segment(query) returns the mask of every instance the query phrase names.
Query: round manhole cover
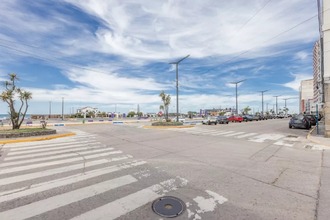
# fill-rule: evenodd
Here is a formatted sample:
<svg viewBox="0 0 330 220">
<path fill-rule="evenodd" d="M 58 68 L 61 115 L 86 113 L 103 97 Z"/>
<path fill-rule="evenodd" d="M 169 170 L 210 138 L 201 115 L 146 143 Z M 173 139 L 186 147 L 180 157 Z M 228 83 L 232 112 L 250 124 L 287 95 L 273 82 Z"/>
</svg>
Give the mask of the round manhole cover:
<svg viewBox="0 0 330 220">
<path fill-rule="evenodd" d="M 157 214 L 163 217 L 171 218 L 176 217 L 183 213 L 183 212 L 185 209 L 185 205 L 183 201 L 175 197 L 170 196 L 166 196 L 158 199 L 153 202 L 152 207 L 153 211 Z"/>
</svg>

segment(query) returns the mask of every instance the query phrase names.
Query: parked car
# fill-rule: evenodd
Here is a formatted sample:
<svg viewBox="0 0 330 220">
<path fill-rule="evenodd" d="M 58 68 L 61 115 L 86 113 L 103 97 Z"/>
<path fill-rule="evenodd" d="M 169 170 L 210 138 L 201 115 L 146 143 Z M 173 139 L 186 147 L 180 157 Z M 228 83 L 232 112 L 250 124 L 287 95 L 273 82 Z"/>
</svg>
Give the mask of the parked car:
<svg viewBox="0 0 330 220">
<path fill-rule="evenodd" d="M 229 117 L 228 116 L 228 121 L 233 122 L 237 122 L 241 123 L 243 121 L 243 117 L 238 115 L 234 115 Z"/>
<path fill-rule="evenodd" d="M 228 124 L 229 122 L 227 117 L 225 116 L 218 116 L 217 118 L 217 122 L 220 124 Z"/>
<path fill-rule="evenodd" d="M 217 122 L 218 124 L 217 117 L 211 116 L 207 116 L 206 118 L 202 120 L 202 124 L 209 124 L 207 125 L 215 124 L 216 126 Z"/>
<path fill-rule="evenodd" d="M 253 121 L 254 120 L 252 115 L 243 115 L 242 118 L 243 116 L 243 121 L 248 122 L 249 121 Z"/>
<path fill-rule="evenodd" d="M 308 119 L 311 125 L 311 126 L 315 126 L 316 124 L 316 117 L 313 115 L 305 115 Z"/>
<path fill-rule="evenodd" d="M 311 125 L 308 118 L 306 117 L 308 116 L 303 115 L 299 114 L 301 115 L 292 116 L 294 117 L 290 118 L 289 124 L 289 128 L 301 128 L 310 129 Z"/>
</svg>

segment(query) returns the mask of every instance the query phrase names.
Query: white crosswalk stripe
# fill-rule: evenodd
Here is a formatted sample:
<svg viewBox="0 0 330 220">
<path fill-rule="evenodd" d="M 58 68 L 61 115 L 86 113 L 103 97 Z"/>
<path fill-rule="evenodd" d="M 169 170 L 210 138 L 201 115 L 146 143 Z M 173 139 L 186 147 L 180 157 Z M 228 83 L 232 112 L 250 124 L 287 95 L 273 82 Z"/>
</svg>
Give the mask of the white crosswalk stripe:
<svg viewBox="0 0 330 220">
<path fill-rule="evenodd" d="M 274 133 L 270 134 L 261 134 L 250 132 L 249 133 L 241 131 L 237 132 L 238 131 L 219 130 L 217 129 L 209 129 L 198 127 L 195 127 L 191 128 L 175 128 L 169 129 L 167 130 L 173 131 L 191 134 L 196 135 L 219 136 L 220 137 L 230 137 L 238 139 L 241 139 L 246 138 L 247 140 L 248 141 L 260 143 L 268 141 L 278 141 L 273 144 L 277 145 L 280 145 L 289 147 L 293 146 L 291 138 L 290 139 L 286 138 L 286 136 L 282 134 L 278 134 Z"/>
<path fill-rule="evenodd" d="M 32 218 L 43 216 L 42 219 L 58 219 L 57 211 L 70 209 L 73 204 L 85 204 L 86 210 L 82 209 L 70 217 L 74 219 L 114 219 L 124 215 L 170 192 L 187 185 L 188 181 L 181 177 L 167 178 L 162 174 L 160 180 L 150 176 L 149 169 L 144 168 L 148 162 L 141 160 L 136 160 L 130 155 L 125 154 L 120 150 L 103 145 L 95 140 L 81 141 L 74 136 L 62 139 L 32 143 L 22 143 L 4 146 L 7 153 L 4 161 L 0 162 L 0 219 L 13 220 Z M 93 209 L 88 208 L 88 202 L 97 200 L 101 204 Z M 114 199 L 109 198 L 105 201 L 102 195 L 105 193 L 114 195 Z M 83 138 L 90 135 L 83 132 L 76 132 Z M 123 195 L 116 197 L 121 190 Z M 127 193 L 123 189 L 129 188 Z M 135 187 L 130 187 L 131 183 Z"/>
</svg>

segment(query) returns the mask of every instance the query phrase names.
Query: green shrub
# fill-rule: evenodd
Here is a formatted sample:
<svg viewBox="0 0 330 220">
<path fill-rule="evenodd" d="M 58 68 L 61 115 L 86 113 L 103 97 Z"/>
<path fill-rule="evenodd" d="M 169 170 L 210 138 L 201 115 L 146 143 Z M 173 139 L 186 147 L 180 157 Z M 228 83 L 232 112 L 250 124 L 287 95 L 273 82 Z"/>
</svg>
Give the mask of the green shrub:
<svg viewBox="0 0 330 220">
<path fill-rule="evenodd" d="M 181 122 L 162 122 L 158 121 L 160 122 L 154 122 L 153 121 L 152 126 L 180 126 L 184 124 Z"/>
</svg>

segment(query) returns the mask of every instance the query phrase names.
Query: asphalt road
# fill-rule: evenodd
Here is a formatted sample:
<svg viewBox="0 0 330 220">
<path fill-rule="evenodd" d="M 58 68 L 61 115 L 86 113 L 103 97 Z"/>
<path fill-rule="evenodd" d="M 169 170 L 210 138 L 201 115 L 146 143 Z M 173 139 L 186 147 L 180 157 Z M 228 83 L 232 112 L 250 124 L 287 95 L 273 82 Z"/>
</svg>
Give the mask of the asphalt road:
<svg viewBox="0 0 330 220">
<path fill-rule="evenodd" d="M 0 162 L 0 219 L 62 219 L 165 219 L 152 211 L 152 202 L 163 196 L 175 196 L 184 202 L 184 212 L 174 219 L 297 219 L 317 219 L 320 212 L 319 207 L 325 207 L 320 198 L 320 181 L 324 152 L 306 140 L 307 131 L 300 129 L 289 129 L 287 119 L 277 119 L 264 121 L 243 123 L 231 123 L 227 125 L 197 125 L 191 128 L 147 129 L 143 127 L 144 123 L 131 123 L 119 125 L 106 124 L 73 126 L 58 128 L 76 132 L 76 136 L 47 141 L 11 144 L 3 146 Z M 169 213 L 180 207 L 172 203 L 160 207 Z"/>
</svg>

